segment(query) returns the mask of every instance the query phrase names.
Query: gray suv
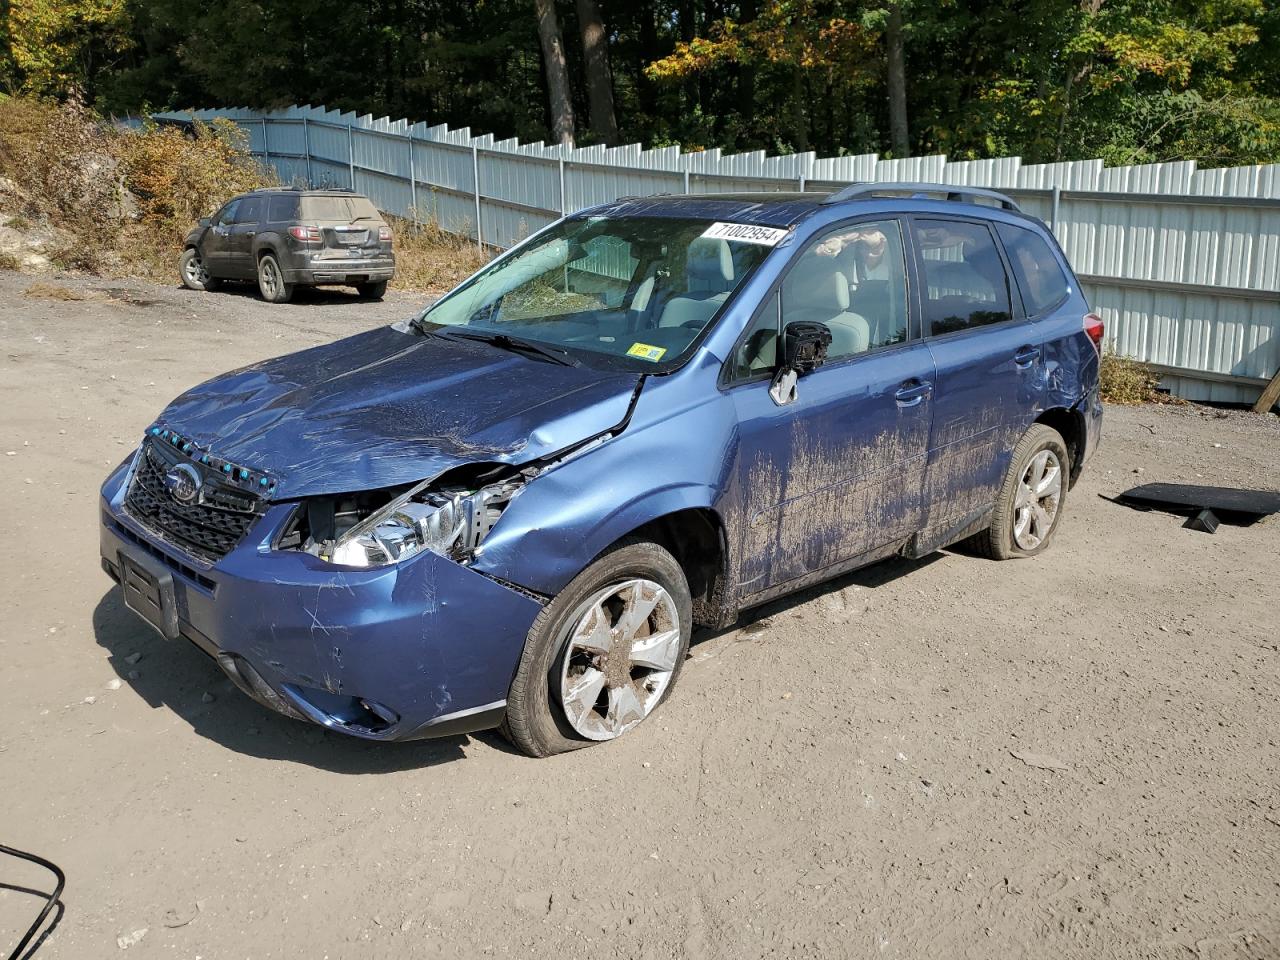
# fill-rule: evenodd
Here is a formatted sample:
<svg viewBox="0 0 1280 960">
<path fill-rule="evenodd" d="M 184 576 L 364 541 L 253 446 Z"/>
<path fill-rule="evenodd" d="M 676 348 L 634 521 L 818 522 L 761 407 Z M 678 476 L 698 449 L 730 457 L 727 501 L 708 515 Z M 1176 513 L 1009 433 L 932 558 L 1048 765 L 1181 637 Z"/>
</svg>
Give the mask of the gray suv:
<svg viewBox="0 0 1280 960">
<path fill-rule="evenodd" d="M 341 190 L 263 189 L 232 198 L 210 217 L 203 218 L 186 238 L 180 262 L 181 280 L 190 290 L 213 291 L 225 280 L 257 281 L 263 299 L 277 304 L 289 301 L 295 285 L 354 285 L 362 299 L 378 300 L 383 296 L 396 268 L 390 228 L 367 197 Z"/>
</svg>

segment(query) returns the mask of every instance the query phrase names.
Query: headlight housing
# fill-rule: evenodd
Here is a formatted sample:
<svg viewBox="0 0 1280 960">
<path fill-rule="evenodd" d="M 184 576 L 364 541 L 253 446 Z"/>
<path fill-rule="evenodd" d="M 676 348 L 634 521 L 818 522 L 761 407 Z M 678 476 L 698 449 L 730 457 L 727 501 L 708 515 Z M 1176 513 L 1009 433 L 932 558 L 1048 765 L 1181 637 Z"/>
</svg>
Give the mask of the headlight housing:
<svg viewBox="0 0 1280 960">
<path fill-rule="evenodd" d="M 523 477 L 473 489 L 459 488 L 427 490 L 432 480 L 413 488 L 352 523 L 350 514 L 337 514 L 346 517 L 348 524 L 342 529 L 340 520 L 332 539 L 308 539 L 303 549 L 331 563 L 357 567 L 379 567 L 400 562 L 426 550 L 458 560 L 470 556 L 480 544 L 512 498 L 523 486 Z"/>
</svg>

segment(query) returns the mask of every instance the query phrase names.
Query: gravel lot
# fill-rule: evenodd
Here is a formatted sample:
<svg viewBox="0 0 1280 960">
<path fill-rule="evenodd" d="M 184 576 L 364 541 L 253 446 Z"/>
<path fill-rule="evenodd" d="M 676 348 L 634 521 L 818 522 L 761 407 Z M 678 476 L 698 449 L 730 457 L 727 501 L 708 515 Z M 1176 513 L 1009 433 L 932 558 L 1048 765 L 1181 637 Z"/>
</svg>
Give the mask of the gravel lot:
<svg viewBox="0 0 1280 960">
<path fill-rule="evenodd" d="M 497 736 L 376 746 L 275 717 L 239 694 L 197 649 L 162 641 L 129 615 L 97 563 L 97 485 L 171 396 L 214 373 L 408 315 L 412 299 L 364 305 L 345 293 L 303 295 L 295 305 L 268 307 L 246 292 L 208 295 L 139 284 L 53 280 L 80 301 L 26 296 L 33 278 L 0 272 L 0 493 L 9 507 L 10 546 L 0 560 L 0 771 L 0 841 L 53 858 L 68 872 L 64 914 L 38 958 L 182 958 L 629 957 L 1250 958 L 1280 958 L 1280 584 L 1280 521 L 1196 534 L 1168 515 L 1131 511 L 1103 500 L 1138 481 L 1164 480 L 1280 487 L 1280 419 L 1190 407 L 1109 409 L 1104 446 L 1071 496 L 1057 545 L 1039 560 L 998 564 L 954 554 L 880 564 L 749 615 L 738 630 L 697 638 L 679 688 L 662 713 L 617 744 L 538 762 L 513 754 Z M 32 896 L 0 886 L 0 948 L 35 910 Z M 0 884 L 43 886 L 41 874 L 0 862 Z M 1029 765 L 1014 754 L 1050 757 L 1061 769 Z"/>
</svg>

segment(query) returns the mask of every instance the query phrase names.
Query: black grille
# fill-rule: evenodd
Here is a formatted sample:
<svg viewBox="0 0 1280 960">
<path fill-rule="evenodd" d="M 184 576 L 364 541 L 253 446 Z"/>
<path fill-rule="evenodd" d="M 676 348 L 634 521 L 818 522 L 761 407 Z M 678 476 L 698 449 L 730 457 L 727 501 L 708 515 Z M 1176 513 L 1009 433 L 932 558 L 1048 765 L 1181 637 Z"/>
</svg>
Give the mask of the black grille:
<svg viewBox="0 0 1280 960">
<path fill-rule="evenodd" d="M 147 442 L 125 500 L 127 511 L 141 523 L 196 556 L 215 561 L 226 555 L 244 536 L 257 517 L 254 498 L 239 491 L 221 486 L 207 478 L 198 503 L 183 504 L 173 498 L 165 487 L 164 478 L 172 463 Z M 226 509 L 233 504 L 242 509 Z"/>
</svg>

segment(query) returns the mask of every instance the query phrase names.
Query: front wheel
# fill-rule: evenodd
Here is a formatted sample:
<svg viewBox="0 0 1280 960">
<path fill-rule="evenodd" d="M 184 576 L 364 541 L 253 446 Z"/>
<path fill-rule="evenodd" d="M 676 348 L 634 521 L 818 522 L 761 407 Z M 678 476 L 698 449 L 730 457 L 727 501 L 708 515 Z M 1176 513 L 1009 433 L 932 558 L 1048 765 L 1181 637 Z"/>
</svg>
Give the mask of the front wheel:
<svg viewBox="0 0 1280 960">
<path fill-rule="evenodd" d="M 267 301 L 273 303 L 285 303 L 290 300 L 293 290 L 293 284 L 285 282 L 284 278 L 277 260 L 273 254 L 268 253 L 263 255 L 258 262 L 258 283 L 261 295 Z"/>
<path fill-rule="evenodd" d="M 184 249 L 180 259 L 180 275 L 184 286 L 191 290 L 213 292 L 220 286 L 220 281 L 210 275 L 199 251 L 195 247 Z"/>
<path fill-rule="evenodd" d="M 388 285 L 387 281 L 358 284 L 356 288 L 359 298 L 363 300 L 376 301 L 382 300 L 386 292 Z"/>
<path fill-rule="evenodd" d="M 630 542 L 606 552 L 570 583 L 534 620 L 508 699 L 503 734 L 523 752 L 539 758 L 619 737 L 642 722 L 664 701 L 675 684 L 688 649 L 692 623 L 692 602 L 684 573 L 675 558 L 661 546 L 648 542 Z"/>
<path fill-rule="evenodd" d="M 968 540 L 967 545 L 986 557 L 999 560 L 1037 555 L 1047 548 L 1060 522 L 1065 504 L 1070 470 L 1069 454 L 1062 436 L 1055 430 L 1043 424 L 1034 424 L 1023 436 L 1015 448 L 993 512 L 991 526 Z"/>
</svg>

